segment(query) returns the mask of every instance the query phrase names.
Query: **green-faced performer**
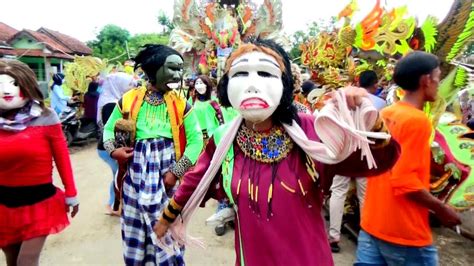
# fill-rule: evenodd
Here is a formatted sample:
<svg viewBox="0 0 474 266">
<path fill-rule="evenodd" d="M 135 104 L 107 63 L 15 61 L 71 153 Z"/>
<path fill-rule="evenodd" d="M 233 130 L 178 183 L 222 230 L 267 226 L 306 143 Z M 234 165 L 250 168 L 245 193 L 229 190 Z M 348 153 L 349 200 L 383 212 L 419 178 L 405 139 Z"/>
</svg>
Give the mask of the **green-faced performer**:
<svg viewBox="0 0 474 266">
<path fill-rule="evenodd" d="M 166 252 L 157 246 L 157 238 L 152 229 L 156 221 L 160 216 L 178 182 L 184 174 L 196 161 L 203 147 L 203 137 L 196 117 L 190 105 L 175 91 L 182 85 L 183 63 L 183 58 L 178 52 L 168 46 L 148 44 L 135 57 L 136 68 L 140 67 L 145 73 L 148 80 L 147 84 L 142 87 L 134 89 L 125 94 L 118 103 L 104 129 L 104 146 L 111 156 L 120 163 L 128 162 L 127 173 L 123 182 L 121 222 L 125 265 L 182 265 L 184 248 L 173 244 L 173 250 Z M 125 119 L 132 122 L 132 147 L 120 147 L 114 133 L 118 125 Z M 170 243 L 173 241 L 170 237 L 166 242 Z"/>
</svg>

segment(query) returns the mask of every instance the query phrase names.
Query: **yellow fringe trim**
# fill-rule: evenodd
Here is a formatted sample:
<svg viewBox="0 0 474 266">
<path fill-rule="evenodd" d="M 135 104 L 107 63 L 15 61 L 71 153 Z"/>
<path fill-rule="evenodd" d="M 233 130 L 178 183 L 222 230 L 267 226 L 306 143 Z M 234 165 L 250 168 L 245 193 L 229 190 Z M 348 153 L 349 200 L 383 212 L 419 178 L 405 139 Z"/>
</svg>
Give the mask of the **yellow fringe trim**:
<svg viewBox="0 0 474 266">
<path fill-rule="evenodd" d="M 286 189 L 288 191 L 292 193 L 295 193 L 295 190 L 286 185 L 283 181 L 279 182 L 281 183 L 282 187 Z"/>
</svg>

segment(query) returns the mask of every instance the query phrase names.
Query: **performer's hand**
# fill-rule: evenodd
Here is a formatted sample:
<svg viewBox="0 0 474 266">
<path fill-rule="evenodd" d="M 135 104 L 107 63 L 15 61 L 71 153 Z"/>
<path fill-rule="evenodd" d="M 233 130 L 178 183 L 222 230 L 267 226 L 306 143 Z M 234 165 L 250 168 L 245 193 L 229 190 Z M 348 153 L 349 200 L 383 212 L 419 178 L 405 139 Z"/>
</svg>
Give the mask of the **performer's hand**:
<svg viewBox="0 0 474 266">
<path fill-rule="evenodd" d="M 158 238 L 162 238 L 166 233 L 169 227 L 169 224 L 165 224 L 158 220 L 155 224 L 153 228 L 153 229 L 156 234 Z"/>
<path fill-rule="evenodd" d="M 359 106 L 362 102 L 362 98 L 364 97 L 368 97 L 368 92 L 364 89 L 359 87 L 349 86 L 344 88 L 343 87 L 346 98 L 347 104 L 350 109 L 354 109 Z"/>
<path fill-rule="evenodd" d="M 167 192 L 175 186 L 178 179 L 171 171 L 169 171 L 165 173 L 163 181 L 164 181 L 165 188 Z"/>
<path fill-rule="evenodd" d="M 443 204 L 439 209 L 435 211 L 435 213 L 438 218 L 443 225 L 443 226 L 448 227 L 453 227 L 457 225 L 461 224 L 460 216 L 458 214 L 453 208 L 447 205 Z"/>
<path fill-rule="evenodd" d="M 69 212 L 71 213 L 71 217 L 74 218 L 79 211 L 79 204 L 78 204 L 74 206 L 66 206 L 66 210 L 68 214 Z M 72 208 L 72 212 L 71 210 Z"/>
<path fill-rule="evenodd" d="M 129 147 L 120 147 L 122 148 L 118 148 L 113 151 L 110 156 L 116 160 L 120 163 L 127 162 L 133 155 L 133 148 Z"/>
</svg>

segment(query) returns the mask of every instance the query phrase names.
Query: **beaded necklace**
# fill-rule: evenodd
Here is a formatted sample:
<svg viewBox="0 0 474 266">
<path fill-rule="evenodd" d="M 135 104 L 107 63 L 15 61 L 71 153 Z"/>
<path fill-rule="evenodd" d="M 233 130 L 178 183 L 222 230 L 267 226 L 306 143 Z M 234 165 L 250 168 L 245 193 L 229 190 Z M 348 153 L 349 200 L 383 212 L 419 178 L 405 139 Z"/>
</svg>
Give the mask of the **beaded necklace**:
<svg viewBox="0 0 474 266">
<path fill-rule="evenodd" d="M 266 132 L 257 132 L 246 127 L 243 123 L 237 134 L 236 140 L 241 150 L 244 152 L 245 156 L 257 161 L 265 163 L 271 163 L 278 162 L 285 158 L 290 152 L 293 147 L 293 143 L 288 134 L 284 131 L 282 127 L 274 127 L 270 130 Z"/>
<path fill-rule="evenodd" d="M 292 140 L 282 127 L 274 127 L 266 132 L 256 132 L 246 127 L 244 123 L 237 133 L 236 140 L 237 144 L 244 155 L 243 169 L 249 169 L 248 184 L 248 196 L 249 208 L 260 217 L 260 208 L 258 202 L 259 194 L 260 172 L 260 166 L 259 162 L 270 164 L 272 169 L 271 183 L 266 200 L 268 204 L 267 212 L 266 216 L 268 221 L 273 214 L 273 188 L 280 162 L 290 153 L 294 145 Z M 240 192 L 244 170 L 242 170 L 238 183 L 237 192 L 237 205 Z"/>
<path fill-rule="evenodd" d="M 144 100 L 151 105 L 156 106 L 161 104 L 164 102 L 164 98 L 162 93 L 160 92 L 151 90 L 147 90 L 145 94 Z"/>
<path fill-rule="evenodd" d="M 162 93 L 157 91 L 151 90 L 147 90 L 145 94 L 144 101 L 151 105 L 146 108 L 146 117 L 147 117 L 146 121 L 148 128 L 155 128 L 165 121 L 166 113 L 166 108 L 162 108 L 162 106 L 158 106 L 164 103 L 164 98 Z"/>
</svg>

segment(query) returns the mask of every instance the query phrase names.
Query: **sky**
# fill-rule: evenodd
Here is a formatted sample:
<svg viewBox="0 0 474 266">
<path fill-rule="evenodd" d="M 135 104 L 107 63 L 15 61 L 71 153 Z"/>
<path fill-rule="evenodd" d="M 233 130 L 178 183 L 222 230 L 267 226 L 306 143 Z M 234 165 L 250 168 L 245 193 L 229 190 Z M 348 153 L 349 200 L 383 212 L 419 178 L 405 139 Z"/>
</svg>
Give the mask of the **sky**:
<svg viewBox="0 0 474 266">
<path fill-rule="evenodd" d="M 37 30 L 41 26 L 64 33 L 85 42 L 93 39 L 106 24 L 114 24 L 126 29 L 132 34 L 161 32 L 161 27 L 157 21 L 157 17 L 161 10 L 171 18 L 173 13 L 173 0 L 117 0 L 113 1 L 107 0 L 81 0 L 77 1 L 51 0 L 34 1 L 28 0 L 18 0 L 8 1 L 4 0 L 0 5 L 0 22 L 5 23 L 18 30 L 25 29 Z M 298 30 L 305 30 L 307 24 L 311 22 L 337 15 L 350 0 L 282 0 L 284 32 L 290 34 Z M 422 21 L 429 15 L 434 15 L 441 20 L 445 17 L 451 5 L 454 0 L 381 0 L 381 4 L 389 8 L 407 5 L 409 13 Z M 368 14 L 377 0 L 358 0 L 359 10 L 354 17 L 354 21 L 358 21 Z M 264 0 L 253 0 L 258 4 Z"/>
</svg>

